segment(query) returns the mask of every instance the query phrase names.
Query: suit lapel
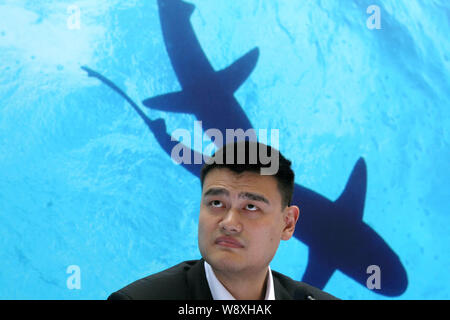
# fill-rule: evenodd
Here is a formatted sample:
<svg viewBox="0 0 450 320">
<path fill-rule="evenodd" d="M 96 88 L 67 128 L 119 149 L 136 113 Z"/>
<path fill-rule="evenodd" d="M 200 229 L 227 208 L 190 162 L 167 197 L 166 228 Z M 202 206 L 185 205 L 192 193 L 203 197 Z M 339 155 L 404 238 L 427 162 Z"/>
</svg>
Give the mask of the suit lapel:
<svg viewBox="0 0 450 320">
<path fill-rule="evenodd" d="M 206 277 L 204 266 L 204 259 L 200 259 L 193 263 L 191 267 L 187 270 L 186 277 L 188 289 L 189 294 L 188 299 L 193 300 L 213 300 Z M 276 300 L 292 300 L 293 298 L 286 288 L 282 285 L 278 278 L 277 274 L 272 270 L 273 281 Z M 188 268 L 187 266 L 184 268 Z"/>
<path fill-rule="evenodd" d="M 294 299 L 292 297 L 284 286 L 282 286 L 278 278 L 274 276 L 274 275 L 272 272 L 274 286 L 275 296 L 275 300 L 290 300 Z"/>
<path fill-rule="evenodd" d="M 187 283 L 188 287 L 189 295 L 188 299 L 195 300 L 213 300 L 209 287 L 206 277 L 204 266 L 204 260 L 200 258 L 187 272 Z"/>
</svg>

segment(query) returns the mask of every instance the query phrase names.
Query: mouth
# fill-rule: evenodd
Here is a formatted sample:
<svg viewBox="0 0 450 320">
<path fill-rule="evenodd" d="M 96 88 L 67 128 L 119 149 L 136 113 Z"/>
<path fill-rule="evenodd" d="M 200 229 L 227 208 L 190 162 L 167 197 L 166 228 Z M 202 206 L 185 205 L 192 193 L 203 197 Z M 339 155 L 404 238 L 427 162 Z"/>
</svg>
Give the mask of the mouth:
<svg viewBox="0 0 450 320">
<path fill-rule="evenodd" d="M 215 244 L 219 245 L 220 246 L 231 248 L 244 248 L 243 244 L 242 244 L 237 240 L 234 238 L 226 236 L 221 236 L 223 237 L 219 237 L 215 240 Z"/>
</svg>

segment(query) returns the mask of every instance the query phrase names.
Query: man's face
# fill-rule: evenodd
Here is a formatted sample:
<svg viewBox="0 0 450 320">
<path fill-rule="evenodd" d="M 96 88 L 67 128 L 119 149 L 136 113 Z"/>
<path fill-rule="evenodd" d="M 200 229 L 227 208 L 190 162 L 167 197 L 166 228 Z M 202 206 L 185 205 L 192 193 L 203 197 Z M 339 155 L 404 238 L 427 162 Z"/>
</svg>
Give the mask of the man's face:
<svg viewBox="0 0 450 320">
<path fill-rule="evenodd" d="M 275 254 L 281 239 L 287 240 L 292 236 L 298 216 L 298 208 L 293 206 L 282 209 L 281 204 L 281 195 L 278 189 L 276 179 L 272 176 L 262 175 L 252 172 L 237 174 L 226 168 L 213 169 L 206 175 L 203 186 L 199 220 L 198 239 L 200 252 L 205 260 L 216 270 L 229 273 L 244 273 L 259 272 L 267 267 Z"/>
</svg>

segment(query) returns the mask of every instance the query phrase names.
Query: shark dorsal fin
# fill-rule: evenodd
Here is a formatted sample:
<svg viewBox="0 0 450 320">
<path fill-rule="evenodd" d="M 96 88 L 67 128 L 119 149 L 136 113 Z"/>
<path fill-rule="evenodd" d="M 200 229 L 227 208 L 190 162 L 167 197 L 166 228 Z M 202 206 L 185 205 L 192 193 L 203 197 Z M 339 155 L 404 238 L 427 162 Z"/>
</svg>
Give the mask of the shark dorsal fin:
<svg viewBox="0 0 450 320">
<path fill-rule="evenodd" d="M 218 72 L 221 84 L 226 91 L 230 93 L 234 93 L 246 80 L 249 76 L 255 67 L 259 56 L 259 49 L 256 47 L 237 60 L 232 64 L 226 68 Z"/>
<path fill-rule="evenodd" d="M 348 213 L 354 219 L 362 220 L 365 202 L 366 191 L 367 185 L 367 171 L 366 164 L 362 156 L 356 163 L 354 167 L 347 183 L 343 192 L 335 202 L 337 206 L 341 208 L 344 212 Z"/>
</svg>

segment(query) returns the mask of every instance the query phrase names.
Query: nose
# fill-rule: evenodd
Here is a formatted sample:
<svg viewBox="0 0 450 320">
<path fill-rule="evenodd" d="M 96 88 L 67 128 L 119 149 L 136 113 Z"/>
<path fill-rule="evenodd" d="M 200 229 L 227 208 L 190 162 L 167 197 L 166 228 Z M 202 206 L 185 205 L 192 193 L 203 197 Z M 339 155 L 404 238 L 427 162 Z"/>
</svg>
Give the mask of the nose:
<svg viewBox="0 0 450 320">
<path fill-rule="evenodd" d="M 223 219 L 219 222 L 219 226 L 221 230 L 222 230 L 226 233 L 231 234 L 240 233 L 242 230 L 242 225 L 239 220 L 239 212 L 236 210 L 232 208 L 232 209 L 228 210 Z"/>
</svg>

